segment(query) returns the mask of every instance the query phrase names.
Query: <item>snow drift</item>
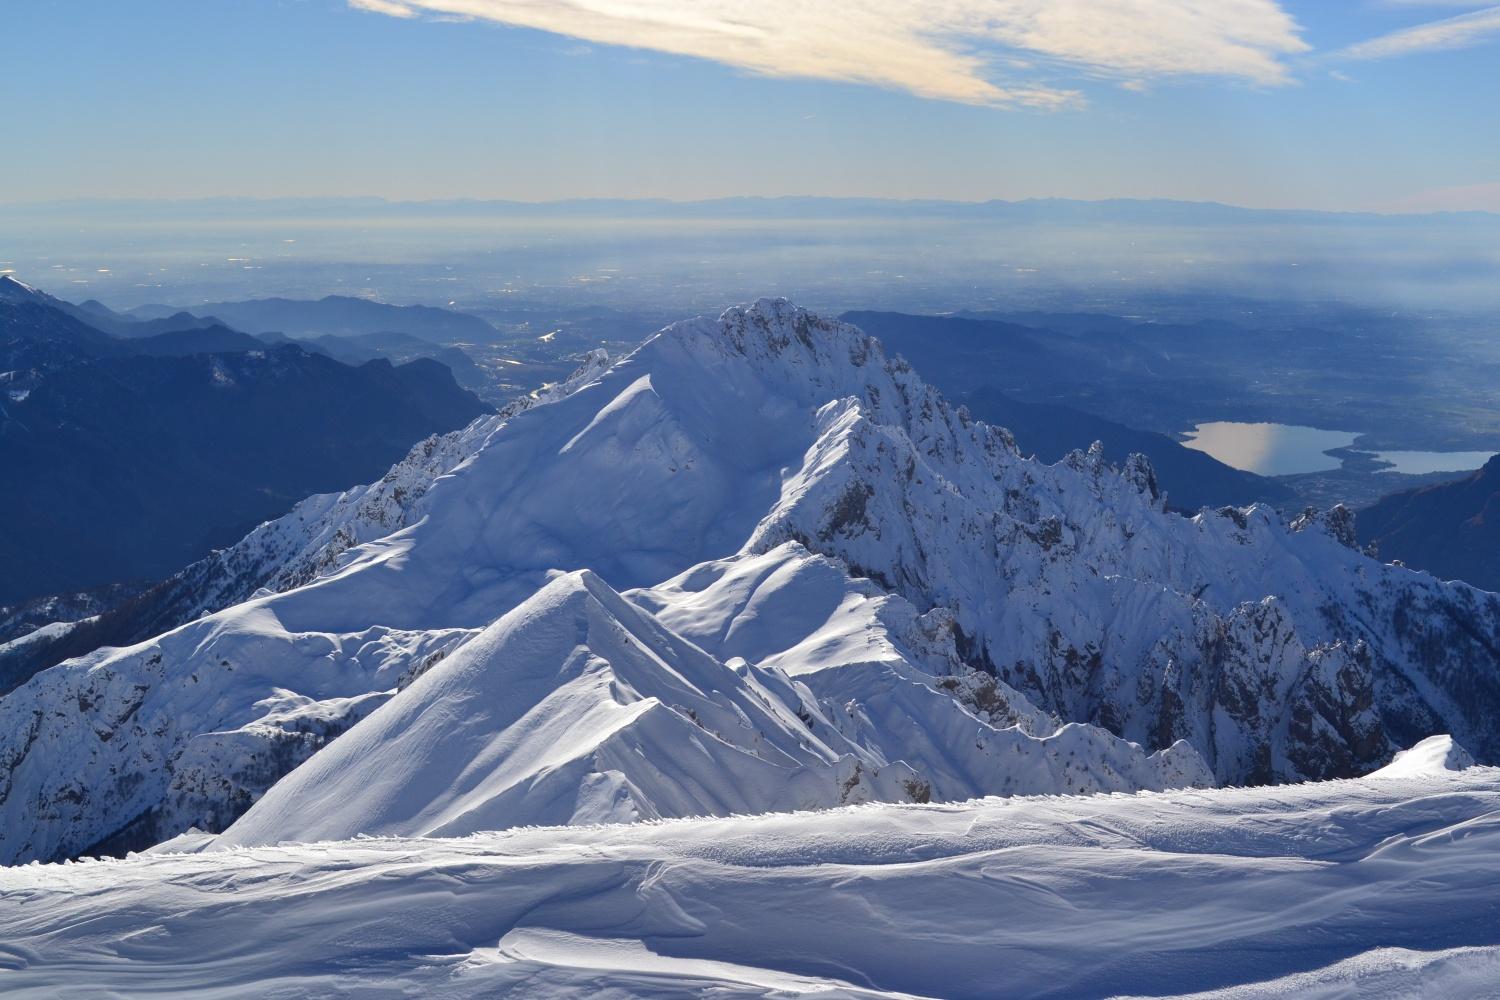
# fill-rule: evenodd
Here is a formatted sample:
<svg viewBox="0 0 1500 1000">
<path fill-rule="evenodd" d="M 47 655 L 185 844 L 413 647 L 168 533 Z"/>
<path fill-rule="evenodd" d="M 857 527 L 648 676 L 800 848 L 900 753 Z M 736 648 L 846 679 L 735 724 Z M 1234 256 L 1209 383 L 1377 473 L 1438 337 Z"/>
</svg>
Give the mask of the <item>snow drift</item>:
<svg viewBox="0 0 1500 1000">
<path fill-rule="evenodd" d="M 530 996 L 1099 997 L 1120 996 L 1488 996 L 1500 970 L 1500 773 L 1473 769 L 1282 787 L 1060 798 L 989 799 L 958 805 L 865 805 L 814 813 L 521 830 L 442 840 L 380 838 L 0 870 L 0 990 L 11 996 L 91 995 L 107 982 L 110 996 Z"/>
</svg>

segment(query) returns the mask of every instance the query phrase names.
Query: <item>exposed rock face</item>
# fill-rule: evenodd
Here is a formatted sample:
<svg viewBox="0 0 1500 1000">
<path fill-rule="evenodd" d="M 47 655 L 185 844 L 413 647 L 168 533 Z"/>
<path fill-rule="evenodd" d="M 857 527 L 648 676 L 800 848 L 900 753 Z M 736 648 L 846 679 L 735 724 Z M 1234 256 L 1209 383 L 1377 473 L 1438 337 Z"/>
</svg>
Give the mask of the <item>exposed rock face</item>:
<svg viewBox="0 0 1500 1000">
<path fill-rule="evenodd" d="M 338 731 L 369 732 L 438 684 L 408 682 L 537 596 L 559 570 L 592 569 L 588 589 L 623 622 L 639 612 L 663 651 L 690 644 L 720 666 L 700 665 L 705 677 L 754 671 L 787 741 L 843 748 L 794 765 L 818 789 L 801 800 L 823 804 L 856 772 L 872 797 L 942 801 L 977 794 L 1152 787 L 1208 780 L 1199 755 L 1220 783 L 1254 783 L 1364 774 L 1425 735 L 1450 731 L 1482 760 L 1500 759 L 1500 598 L 1378 563 L 1352 548 L 1346 512 L 1301 516 L 1291 527 L 1260 505 L 1183 517 L 1167 511 L 1148 462 L 1132 457 L 1117 471 L 1097 447 L 1047 467 L 1021 458 L 1009 432 L 973 421 L 858 331 L 773 300 L 668 328 L 618 363 L 600 363 L 546 399 L 424 444 L 377 485 L 312 501 L 258 531 L 203 570 L 204 604 L 233 606 L 128 650 L 101 650 L 43 673 L 0 702 L 0 857 L 7 860 L 75 854 L 145 821 L 153 838 L 195 825 L 220 828 Z M 722 792 L 672 793 L 595 753 L 582 755 L 564 796 L 610 786 L 640 816 L 712 811 Z M 732 784 L 762 765 L 726 749 L 717 772 Z M 751 733 L 720 731 L 724 747 L 757 747 Z M 507 737 L 504 768 L 534 767 Z M 674 657 L 656 653 L 649 670 L 682 672 Z M 659 771 L 662 746 L 643 738 L 641 750 Z M 654 698 L 681 719 L 692 701 Z"/>
<path fill-rule="evenodd" d="M 1341 544 L 1351 549 L 1359 549 L 1359 544 L 1356 529 L 1356 519 L 1354 513 L 1342 504 L 1337 504 L 1325 512 L 1313 507 L 1306 508 L 1289 526 L 1290 531 L 1296 532 L 1315 527 L 1321 529 Z"/>
<path fill-rule="evenodd" d="M 1163 513 L 1148 462 L 1133 456 L 1117 474 L 1096 447 L 1047 470 L 1017 459 L 1008 434 L 971 423 L 896 362 L 884 365 L 907 412 L 902 420 L 880 419 L 881 394 L 820 412 L 824 431 L 804 465 L 818 474 L 783 490 L 782 500 L 758 529 L 752 547 L 791 537 L 835 557 L 918 604 L 950 608 L 970 665 L 993 673 L 1061 719 L 1094 722 L 1156 748 L 1182 737 L 1206 753 L 1222 781 L 1238 783 L 1326 778 L 1368 771 L 1423 734 L 1454 728 L 1492 760 L 1500 740 L 1486 719 L 1500 702 L 1500 599 L 1465 587 L 1446 586 L 1359 555 L 1351 511 L 1306 512 L 1287 527 L 1262 506 L 1183 518 Z"/>
</svg>

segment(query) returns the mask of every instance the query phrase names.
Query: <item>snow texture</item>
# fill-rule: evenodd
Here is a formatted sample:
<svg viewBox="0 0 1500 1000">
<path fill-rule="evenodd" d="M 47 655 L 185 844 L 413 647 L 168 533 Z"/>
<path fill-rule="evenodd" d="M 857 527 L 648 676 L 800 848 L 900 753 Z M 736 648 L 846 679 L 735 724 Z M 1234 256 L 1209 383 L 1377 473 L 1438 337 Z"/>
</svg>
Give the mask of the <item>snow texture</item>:
<svg viewBox="0 0 1500 1000">
<path fill-rule="evenodd" d="M 210 997 L 709 996 L 894 997 L 1310 996 L 1314 997 L 1491 996 L 1500 968 L 1500 774 L 1489 767 L 1453 771 L 1439 763 L 1407 774 L 1269 788 L 983 800 L 957 805 L 863 805 L 810 813 L 613 825 L 537 828 L 446 839 L 380 838 L 194 853 L 191 837 L 130 859 L 0 869 L 0 989 L 9 997 L 135 997 L 174 994 Z M 571 584 L 557 599 L 581 600 Z"/>
</svg>

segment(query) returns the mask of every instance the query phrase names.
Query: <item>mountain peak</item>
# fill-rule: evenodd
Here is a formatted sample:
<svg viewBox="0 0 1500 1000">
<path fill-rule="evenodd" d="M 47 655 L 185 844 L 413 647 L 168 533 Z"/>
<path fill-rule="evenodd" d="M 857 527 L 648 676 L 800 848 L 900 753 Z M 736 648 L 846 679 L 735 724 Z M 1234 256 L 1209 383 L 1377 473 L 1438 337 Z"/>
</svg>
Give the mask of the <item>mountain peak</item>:
<svg viewBox="0 0 1500 1000">
<path fill-rule="evenodd" d="M 39 301 L 46 297 L 43 293 L 9 274 L 0 274 L 0 301 Z"/>
</svg>

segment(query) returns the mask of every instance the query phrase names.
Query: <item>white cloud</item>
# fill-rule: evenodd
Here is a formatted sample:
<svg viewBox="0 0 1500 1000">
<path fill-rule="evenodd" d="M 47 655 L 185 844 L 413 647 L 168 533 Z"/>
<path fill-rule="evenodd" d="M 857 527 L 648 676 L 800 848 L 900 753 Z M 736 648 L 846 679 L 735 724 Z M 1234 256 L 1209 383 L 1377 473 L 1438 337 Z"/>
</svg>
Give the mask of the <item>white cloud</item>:
<svg viewBox="0 0 1500 1000">
<path fill-rule="evenodd" d="M 410 6 L 397 0 L 360 0 L 354 6 L 373 12 L 384 14 L 395 17 L 408 18 L 416 16 L 417 11 Z"/>
<path fill-rule="evenodd" d="M 976 104 L 1057 108 L 1082 101 L 1077 91 L 1041 83 L 1014 83 L 997 79 L 992 66 L 1016 55 L 1076 71 L 1134 79 L 1181 75 L 1220 76 L 1269 86 L 1290 82 L 1284 57 L 1307 51 L 1297 24 L 1275 0 L 590 0 L 588 0 L 348 0 L 353 7 L 402 17 L 422 13 L 471 17 L 570 36 L 589 42 L 634 47 L 708 59 L 763 75 L 837 80 L 882 86 L 932 98 Z"/>
<path fill-rule="evenodd" d="M 1484 9 L 1404 29 L 1350 46 L 1339 54 L 1345 57 L 1355 59 L 1376 59 L 1402 55 L 1415 52 L 1460 48 L 1478 44 L 1495 35 L 1500 35 L 1500 6 L 1492 6 Z"/>
</svg>

